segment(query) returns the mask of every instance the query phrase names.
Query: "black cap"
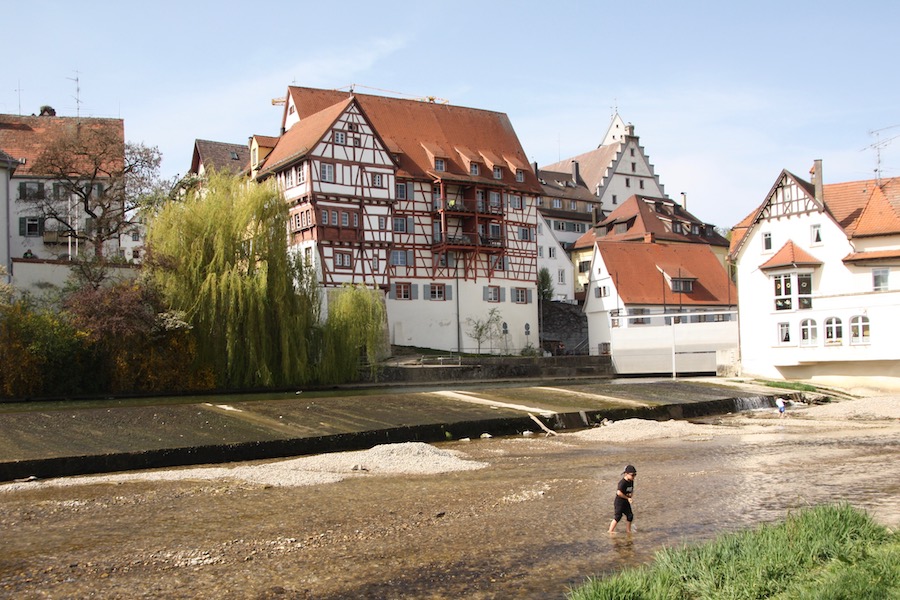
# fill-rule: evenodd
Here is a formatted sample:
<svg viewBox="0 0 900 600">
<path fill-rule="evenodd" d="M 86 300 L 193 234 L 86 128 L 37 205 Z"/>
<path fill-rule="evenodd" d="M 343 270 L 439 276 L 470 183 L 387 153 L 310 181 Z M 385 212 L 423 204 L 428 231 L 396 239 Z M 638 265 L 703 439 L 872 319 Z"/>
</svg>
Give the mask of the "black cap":
<svg viewBox="0 0 900 600">
<path fill-rule="evenodd" d="M 624 473 L 627 473 L 636 474 L 636 469 L 635 467 L 631 465 L 627 465 L 624 470 Z"/>
</svg>

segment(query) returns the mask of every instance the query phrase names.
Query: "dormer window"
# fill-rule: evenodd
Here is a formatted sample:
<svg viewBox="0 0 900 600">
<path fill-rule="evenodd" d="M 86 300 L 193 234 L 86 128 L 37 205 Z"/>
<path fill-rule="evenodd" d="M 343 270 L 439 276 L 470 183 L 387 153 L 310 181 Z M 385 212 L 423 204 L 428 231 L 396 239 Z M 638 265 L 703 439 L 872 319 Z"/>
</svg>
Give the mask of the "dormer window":
<svg viewBox="0 0 900 600">
<path fill-rule="evenodd" d="M 680 234 L 683 232 L 682 224 L 679 222 L 673 222 L 672 227 L 672 229 L 673 233 Z"/>
<path fill-rule="evenodd" d="M 692 293 L 693 279 L 687 279 L 671 278 L 671 288 L 673 292 L 688 293 Z"/>
<path fill-rule="evenodd" d="M 524 171 L 521 169 L 517 169 L 516 172 L 516 181 L 519 182 L 524 182 Z"/>
<path fill-rule="evenodd" d="M 494 166 L 493 169 L 493 178 L 496 179 L 502 179 L 503 175 L 502 172 L 502 168 L 498 166 Z"/>
<path fill-rule="evenodd" d="M 435 158 L 434 161 L 434 166 L 435 170 L 441 172 L 445 171 L 445 163 L 444 159 L 439 158 Z"/>
<path fill-rule="evenodd" d="M 239 160 L 239 156 L 237 152 L 233 151 L 231 151 L 230 154 L 232 160 Z"/>
<path fill-rule="evenodd" d="M 470 175 L 474 176 L 478 176 L 480 172 L 479 166 L 478 163 L 474 162 L 470 163 Z"/>
</svg>

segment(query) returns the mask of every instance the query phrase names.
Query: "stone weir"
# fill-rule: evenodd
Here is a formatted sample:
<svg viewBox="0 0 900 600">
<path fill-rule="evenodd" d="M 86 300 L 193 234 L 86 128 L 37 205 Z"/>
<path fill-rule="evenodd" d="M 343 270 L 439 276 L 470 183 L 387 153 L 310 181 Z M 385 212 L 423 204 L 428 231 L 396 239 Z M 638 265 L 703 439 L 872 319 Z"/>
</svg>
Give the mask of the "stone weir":
<svg viewBox="0 0 900 600">
<path fill-rule="evenodd" d="M 291 399 L 291 409 L 275 400 L 252 410 L 208 403 L 173 406 L 133 407 L 61 412 L 56 426 L 49 422 L 52 412 L 11 413 L 0 420 L 0 432 L 7 441 L 0 444 L 0 481 L 45 478 L 279 458 L 371 448 L 375 445 L 415 441 L 431 443 L 466 438 L 519 435 L 525 432 L 575 430 L 595 426 L 605 419 L 614 420 L 633 418 L 660 420 L 693 418 L 773 406 L 776 397 L 762 394 L 642 406 L 532 413 L 527 406 L 508 411 L 494 406 L 473 406 L 446 408 L 454 403 L 433 399 L 410 404 L 410 400 L 344 405 L 335 413 L 328 399 L 301 402 Z M 232 419 L 236 413 L 243 413 L 244 430 L 225 443 L 214 443 L 230 426 L 232 434 L 242 426 Z M 295 415 L 302 413 L 310 427 L 302 430 Z M 86 431 L 82 438 L 64 437 L 79 429 Z M 329 418 L 315 411 L 324 405 L 330 409 Z M 202 432 L 218 428 L 216 436 L 204 437 Z M 179 445 L 188 436 L 195 443 Z"/>
</svg>

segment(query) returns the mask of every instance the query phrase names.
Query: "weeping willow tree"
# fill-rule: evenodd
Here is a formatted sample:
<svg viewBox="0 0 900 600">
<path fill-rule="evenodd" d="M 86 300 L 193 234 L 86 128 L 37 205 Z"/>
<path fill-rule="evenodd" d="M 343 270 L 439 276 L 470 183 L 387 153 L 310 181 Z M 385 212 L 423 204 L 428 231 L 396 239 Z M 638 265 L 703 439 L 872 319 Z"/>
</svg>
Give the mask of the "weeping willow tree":
<svg viewBox="0 0 900 600">
<path fill-rule="evenodd" d="M 361 285 L 346 285 L 329 295 L 328 314 L 326 324 L 326 340 L 320 376 L 323 383 L 331 383 L 342 380 L 343 374 L 355 371 L 360 360 L 365 359 L 372 369 L 373 376 L 377 360 L 386 352 L 388 345 L 385 329 L 386 315 L 381 291 Z"/>
<path fill-rule="evenodd" d="M 287 204 L 273 183 L 258 184 L 215 172 L 199 187 L 188 191 L 182 201 L 167 203 L 152 220 L 148 238 L 153 276 L 171 309 L 183 311 L 197 338 L 200 360 L 215 371 L 218 386 L 238 388 L 302 384 L 316 380 L 321 350 L 320 304 L 314 271 L 287 248 Z"/>
</svg>

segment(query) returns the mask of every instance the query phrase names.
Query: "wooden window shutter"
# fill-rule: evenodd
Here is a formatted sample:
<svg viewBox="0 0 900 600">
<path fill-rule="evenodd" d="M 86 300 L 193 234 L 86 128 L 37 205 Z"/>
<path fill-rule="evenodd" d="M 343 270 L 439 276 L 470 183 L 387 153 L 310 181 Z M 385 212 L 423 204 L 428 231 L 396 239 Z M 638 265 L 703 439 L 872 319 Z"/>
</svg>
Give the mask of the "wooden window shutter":
<svg viewBox="0 0 900 600">
<path fill-rule="evenodd" d="M 452 295 L 453 289 L 451 285 L 446 285 L 445 288 L 445 299 L 448 300 L 452 300 Z"/>
<path fill-rule="evenodd" d="M 414 300 L 418 299 L 418 289 L 419 285 L 417 284 L 411 284 L 410 287 L 410 297 L 413 301 Z"/>
</svg>

